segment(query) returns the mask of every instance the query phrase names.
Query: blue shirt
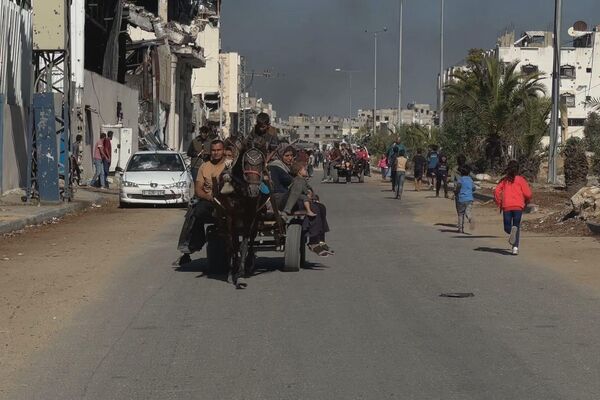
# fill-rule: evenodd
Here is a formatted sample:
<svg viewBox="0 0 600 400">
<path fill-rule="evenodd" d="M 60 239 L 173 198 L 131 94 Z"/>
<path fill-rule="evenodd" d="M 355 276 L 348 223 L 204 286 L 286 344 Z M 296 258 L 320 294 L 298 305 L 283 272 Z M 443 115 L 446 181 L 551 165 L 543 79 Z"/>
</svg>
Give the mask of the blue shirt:
<svg viewBox="0 0 600 400">
<path fill-rule="evenodd" d="M 428 167 L 429 169 L 433 169 L 437 167 L 438 161 L 438 154 L 437 152 L 433 152 L 428 155 Z"/>
<path fill-rule="evenodd" d="M 472 201 L 474 201 L 474 197 L 473 194 L 475 190 L 474 182 L 470 176 L 461 176 L 457 182 L 461 185 L 460 190 L 458 196 L 458 201 L 461 203 Z"/>
</svg>

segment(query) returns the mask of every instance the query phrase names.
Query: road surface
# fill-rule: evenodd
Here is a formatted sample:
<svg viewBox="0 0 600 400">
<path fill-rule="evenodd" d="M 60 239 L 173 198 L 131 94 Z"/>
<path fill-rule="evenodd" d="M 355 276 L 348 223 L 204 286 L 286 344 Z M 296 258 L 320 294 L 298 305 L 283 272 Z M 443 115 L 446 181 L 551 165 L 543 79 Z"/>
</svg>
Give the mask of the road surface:
<svg viewBox="0 0 600 400">
<path fill-rule="evenodd" d="M 125 210 L 152 221 L 152 213 L 162 213 L 162 222 L 140 242 L 132 235 L 123 238 L 122 245 L 136 244 L 111 265 L 114 270 L 95 296 L 76 310 L 47 343 L 31 354 L 3 393 L 6 399 L 141 399 L 345 399 L 600 399 L 599 291 L 572 282 L 544 267 L 517 257 L 503 255 L 474 237 L 463 237 L 412 221 L 412 209 L 426 207 L 423 198 L 408 192 L 402 202 L 394 201 L 383 185 L 372 183 L 315 185 L 328 208 L 332 231 L 328 238 L 337 255 L 323 259 L 309 255 L 310 267 L 297 273 L 280 273 L 281 254 L 259 254 L 259 274 L 249 280 L 248 290 L 235 290 L 232 285 L 205 275 L 204 254 L 197 254 L 193 263 L 180 269 L 171 265 L 177 256 L 175 245 L 183 213 L 179 210 Z M 475 297 L 462 298 L 439 297 L 444 292 L 471 292 Z"/>
</svg>

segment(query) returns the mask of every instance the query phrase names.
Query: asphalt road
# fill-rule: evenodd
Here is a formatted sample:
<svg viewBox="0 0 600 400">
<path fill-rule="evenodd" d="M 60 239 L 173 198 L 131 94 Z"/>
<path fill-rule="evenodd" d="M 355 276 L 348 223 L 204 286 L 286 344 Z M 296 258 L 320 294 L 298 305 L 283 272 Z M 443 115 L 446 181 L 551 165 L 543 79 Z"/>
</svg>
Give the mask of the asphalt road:
<svg viewBox="0 0 600 400">
<path fill-rule="evenodd" d="M 540 265 L 527 264 L 522 258 L 499 254 L 472 237 L 465 238 L 412 222 L 411 208 L 423 206 L 408 198 L 398 203 L 377 183 L 316 186 L 328 208 L 332 230 L 328 240 L 338 255 L 324 259 L 310 256 L 311 268 L 295 273 L 278 272 L 282 254 L 260 254 L 259 275 L 250 279 L 248 290 L 235 290 L 229 283 L 203 275 L 206 266 L 201 253 L 189 267 L 179 269 L 171 265 L 177 254 L 175 247 L 182 212 L 173 209 L 174 218 L 154 240 L 141 249 L 133 249 L 101 297 L 83 307 L 50 345 L 38 352 L 33 362 L 20 374 L 12 399 L 277 399 L 600 399 L 600 320 L 598 316 L 600 297 L 598 291 L 571 283 Z M 442 292 L 473 292 L 475 297 L 459 299 L 439 297 Z"/>
</svg>

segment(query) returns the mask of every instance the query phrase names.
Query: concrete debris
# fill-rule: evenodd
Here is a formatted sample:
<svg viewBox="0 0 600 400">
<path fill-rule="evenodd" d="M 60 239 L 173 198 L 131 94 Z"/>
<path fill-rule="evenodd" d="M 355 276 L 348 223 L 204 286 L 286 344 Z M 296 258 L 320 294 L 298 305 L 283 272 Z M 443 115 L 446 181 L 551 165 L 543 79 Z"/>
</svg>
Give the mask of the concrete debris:
<svg viewBox="0 0 600 400">
<path fill-rule="evenodd" d="M 584 220 L 600 218 L 600 187 L 596 186 L 588 186 L 579 190 L 575 195 L 571 197 L 571 203 L 572 213 Z"/>
<path fill-rule="evenodd" d="M 493 182 L 495 183 L 492 178 L 489 174 L 476 174 L 475 176 L 475 180 L 480 181 Z"/>
</svg>

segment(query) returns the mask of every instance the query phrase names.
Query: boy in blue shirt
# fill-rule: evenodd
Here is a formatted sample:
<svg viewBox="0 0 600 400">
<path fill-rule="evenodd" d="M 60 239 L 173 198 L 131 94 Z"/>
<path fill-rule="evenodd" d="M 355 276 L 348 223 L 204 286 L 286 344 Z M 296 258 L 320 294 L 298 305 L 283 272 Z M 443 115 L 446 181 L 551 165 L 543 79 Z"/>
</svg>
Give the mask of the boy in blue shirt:
<svg viewBox="0 0 600 400">
<path fill-rule="evenodd" d="M 468 166 L 463 166 L 459 168 L 460 177 L 456 183 L 455 192 L 458 199 L 457 207 L 458 211 L 458 233 L 464 233 L 464 221 L 466 217 L 469 222 L 471 231 L 475 228 L 475 222 L 472 214 L 472 210 L 474 198 L 473 194 L 475 190 L 474 182 L 470 176 L 470 170 Z"/>
<path fill-rule="evenodd" d="M 427 170 L 427 177 L 430 186 L 430 190 L 433 190 L 436 186 L 436 169 L 439 161 L 438 146 L 436 145 L 431 145 L 430 150 L 427 156 L 428 167 Z"/>
</svg>

